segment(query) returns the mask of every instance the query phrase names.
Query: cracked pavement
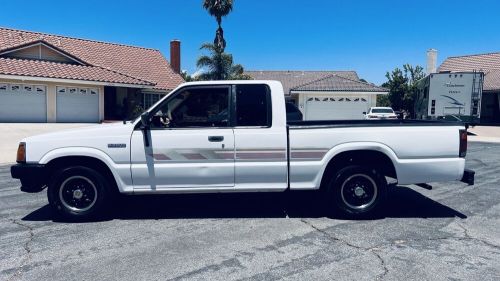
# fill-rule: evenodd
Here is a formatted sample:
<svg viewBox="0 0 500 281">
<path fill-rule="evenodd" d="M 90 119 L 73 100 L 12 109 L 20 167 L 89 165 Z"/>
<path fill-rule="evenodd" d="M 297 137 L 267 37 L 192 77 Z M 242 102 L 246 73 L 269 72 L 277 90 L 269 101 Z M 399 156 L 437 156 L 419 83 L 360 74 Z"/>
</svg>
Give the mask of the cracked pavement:
<svg viewBox="0 0 500 281">
<path fill-rule="evenodd" d="M 415 186 L 391 187 L 384 217 L 365 220 L 350 220 L 340 217 L 327 218 L 317 203 L 315 193 L 293 193 L 289 198 L 279 194 L 232 194 L 126 197 L 117 202 L 111 215 L 99 221 L 83 223 L 59 222 L 47 205 L 46 192 L 27 194 L 19 191 L 19 182 L 10 178 L 9 166 L 0 166 L 0 280 L 141 280 L 145 279 L 164 280 L 435 280 L 500 280 L 500 144 L 471 143 L 466 165 L 476 171 L 476 185 L 472 187 L 458 182 L 432 184 L 434 189 L 429 191 Z"/>
</svg>

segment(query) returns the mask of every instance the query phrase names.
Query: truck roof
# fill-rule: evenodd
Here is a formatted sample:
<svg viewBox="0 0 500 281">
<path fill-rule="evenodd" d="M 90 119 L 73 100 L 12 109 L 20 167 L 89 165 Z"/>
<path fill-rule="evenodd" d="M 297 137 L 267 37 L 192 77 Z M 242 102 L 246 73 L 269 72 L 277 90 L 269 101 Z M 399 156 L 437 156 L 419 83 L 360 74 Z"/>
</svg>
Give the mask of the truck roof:
<svg viewBox="0 0 500 281">
<path fill-rule="evenodd" d="M 187 82 L 180 85 L 184 86 L 203 85 L 218 85 L 237 84 L 272 84 L 277 83 L 282 84 L 278 81 L 274 80 L 220 80 L 218 81 L 205 81 Z"/>
</svg>

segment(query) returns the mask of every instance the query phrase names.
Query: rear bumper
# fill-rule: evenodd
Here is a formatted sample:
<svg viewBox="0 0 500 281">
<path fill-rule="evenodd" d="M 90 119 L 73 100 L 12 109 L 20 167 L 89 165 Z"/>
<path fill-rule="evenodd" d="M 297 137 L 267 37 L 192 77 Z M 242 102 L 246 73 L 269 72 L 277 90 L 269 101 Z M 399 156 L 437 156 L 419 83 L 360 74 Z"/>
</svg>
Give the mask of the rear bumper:
<svg viewBox="0 0 500 281">
<path fill-rule="evenodd" d="M 461 180 L 463 182 L 468 184 L 469 185 L 474 185 L 475 171 L 469 169 L 465 169 L 464 172 L 463 176 Z"/>
<path fill-rule="evenodd" d="M 24 163 L 22 164 L 18 164 L 11 166 L 11 174 L 12 178 L 20 179 L 21 183 L 21 191 L 26 192 L 32 193 L 37 192 L 43 190 L 47 183 L 48 178 L 45 165 L 39 164 L 30 164 Z"/>
</svg>

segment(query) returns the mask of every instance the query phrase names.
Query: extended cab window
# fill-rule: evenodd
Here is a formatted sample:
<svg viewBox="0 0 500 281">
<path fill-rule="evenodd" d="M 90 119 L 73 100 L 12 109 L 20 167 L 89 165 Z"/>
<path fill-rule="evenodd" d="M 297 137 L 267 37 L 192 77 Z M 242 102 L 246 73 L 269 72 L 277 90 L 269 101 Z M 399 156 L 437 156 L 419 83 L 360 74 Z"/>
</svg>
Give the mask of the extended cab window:
<svg viewBox="0 0 500 281">
<path fill-rule="evenodd" d="M 249 126 L 270 127 L 272 122 L 271 109 L 271 100 L 270 91 L 267 85 L 249 84 L 251 85 L 236 85 L 236 126 Z"/>
<path fill-rule="evenodd" d="M 229 112 L 228 108 L 229 102 L 229 87 L 210 87 L 208 88 L 192 88 L 184 90 L 172 97 L 153 114 L 152 123 L 152 128 L 175 128 L 198 127 L 225 127 L 229 125 Z"/>
</svg>

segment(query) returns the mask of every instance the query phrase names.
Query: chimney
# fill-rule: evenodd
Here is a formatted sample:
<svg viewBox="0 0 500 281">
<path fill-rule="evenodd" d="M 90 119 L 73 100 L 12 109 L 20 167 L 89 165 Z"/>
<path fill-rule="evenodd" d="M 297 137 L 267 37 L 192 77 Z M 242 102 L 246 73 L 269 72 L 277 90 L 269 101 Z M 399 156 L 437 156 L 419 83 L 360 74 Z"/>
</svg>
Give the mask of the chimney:
<svg viewBox="0 0 500 281">
<path fill-rule="evenodd" d="M 437 50 L 435 49 L 429 49 L 427 52 L 427 74 L 436 73 L 437 69 Z"/>
<path fill-rule="evenodd" d="M 180 60 L 180 44 L 181 44 L 180 40 L 172 40 L 170 43 L 170 64 L 174 72 L 179 74 L 180 72 L 181 63 Z"/>
</svg>

